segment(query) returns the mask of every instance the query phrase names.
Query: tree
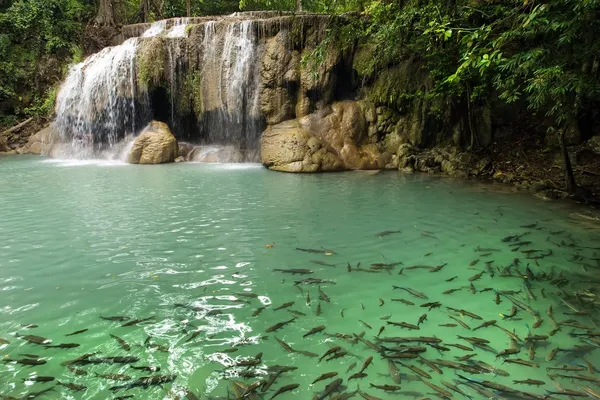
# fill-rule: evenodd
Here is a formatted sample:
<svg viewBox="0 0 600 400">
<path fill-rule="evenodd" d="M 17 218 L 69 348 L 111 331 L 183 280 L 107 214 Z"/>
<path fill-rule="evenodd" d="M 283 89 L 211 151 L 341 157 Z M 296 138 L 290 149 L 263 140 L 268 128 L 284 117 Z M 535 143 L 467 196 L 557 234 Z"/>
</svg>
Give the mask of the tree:
<svg viewBox="0 0 600 400">
<path fill-rule="evenodd" d="M 186 0 L 186 15 L 187 17 L 191 17 L 191 0 Z"/>
<path fill-rule="evenodd" d="M 115 17 L 113 0 L 99 0 L 98 11 L 96 17 L 94 21 L 96 25 L 103 26 L 115 26 Z"/>
</svg>

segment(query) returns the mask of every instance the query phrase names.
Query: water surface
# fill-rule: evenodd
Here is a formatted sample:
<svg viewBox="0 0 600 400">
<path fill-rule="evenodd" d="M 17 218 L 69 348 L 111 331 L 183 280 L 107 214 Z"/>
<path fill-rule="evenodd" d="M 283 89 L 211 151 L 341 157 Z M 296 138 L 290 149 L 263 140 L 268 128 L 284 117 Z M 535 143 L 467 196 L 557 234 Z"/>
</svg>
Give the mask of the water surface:
<svg viewBox="0 0 600 400">
<path fill-rule="evenodd" d="M 88 387 L 79 393 L 57 385 L 45 398 L 104 399 L 132 393 L 137 398 L 180 398 L 187 387 L 198 395 L 227 396 L 230 378 L 250 384 L 260 378 L 243 379 L 235 376 L 251 370 L 262 376 L 274 365 L 296 366 L 298 370 L 282 374 L 267 393 L 269 399 L 280 386 L 297 383 L 299 388 L 279 398 L 310 398 L 332 380 L 310 384 L 321 373 L 337 372 L 351 392 L 358 387 L 379 398 L 418 398 L 433 393 L 407 365 L 417 366 L 431 375 L 431 383 L 461 381 L 457 374 L 512 386 L 512 380 L 535 379 L 545 382 L 541 387 L 520 385 L 518 389 L 539 394 L 555 389 L 547 375 L 546 367 L 584 364 L 583 357 L 600 367 L 597 337 L 568 335 L 598 330 L 596 310 L 584 303 L 596 300 L 600 248 L 598 227 L 577 217 L 573 206 L 541 201 L 492 186 L 423 175 L 359 172 L 317 175 L 292 175 L 269 172 L 256 165 L 176 164 L 160 166 L 134 166 L 106 163 L 59 161 L 25 157 L 0 157 L 0 337 L 11 342 L 0 347 L 5 362 L 31 353 L 48 361 L 43 366 L 25 367 L 8 362 L 0 365 L 0 393 L 15 396 L 52 387 L 52 383 L 23 384 L 23 378 L 37 374 Z M 422 356 L 429 360 L 452 360 L 469 354 L 511 375 L 471 374 L 444 367 L 442 376 L 416 360 L 401 360 L 402 390 L 393 394 L 369 386 L 391 384 L 387 361 L 365 344 L 334 336 L 365 333 L 364 338 L 375 343 L 380 326 L 386 326 L 380 337 L 436 336 L 446 344 L 471 345 L 456 335 L 487 338 L 494 352 L 474 348 L 472 352 L 453 347 L 438 349 L 427 346 Z M 78 377 L 60 363 L 94 351 L 98 357 L 131 355 L 141 358 L 137 365 L 161 366 L 160 374 L 177 374 L 174 384 L 111 393 L 108 388 L 124 383 L 101 378 L 94 374 L 127 374 L 133 379 L 152 374 L 119 364 L 95 364 L 80 367 L 89 373 Z M 510 347 L 509 335 L 493 326 L 475 330 L 438 325 L 456 323 L 449 314 L 473 328 L 489 319 L 523 339 L 529 335 L 548 335 L 558 325 L 561 329 L 548 339 L 535 342 L 533 360 L 540 368 L 505 363 L 495 353 Z M 489 289 L 519 291 L 513 298 L 539 312 L 544 322 L 534 329 L 535 316 L 521 308 L 513 319 L 503 319 L 514 304 Z M 299 350 L 320 354 L 337 344 L 349 353 L 331 362 L 283 350 L 275 336 Z M 15 337 L 16 333 L 44 336 L 55 343 L 80 343 L 80 348 L 48 349 Z M 99 316 L 154 317 L 146 323 L 124 328 Z M 374 357 L 365 378 L 346 381 L 370 355 Z M 556 377 L 563 386 L 580 391 L 580 386 L 598 389 L 593 383 Z M 406 330 L 383 321 L 416 323 L 422 314 L 428 313 L 419 330 Z M 258 368 L 238 368 L 233 365 L 263 352 Z M 525 265 L 538 277 L 530 283 L 534 301 L 525 290 Z M 368 272 L 373 264 L 401 263 L 388 271 Z M 306 277 L 333 281 L 318 285 L 294 285 Z M 268 326 L 299 317 L 275 333 L 265 333 Z M 410 287 L 426 294 L 428 301 L 392 286 Z M 273 270 L 312 269 L 311 275 L 293 275 Z M 519 354 L 509 357 L 529 360 L 528 344 L 523 342 Z M 582 315 L 577 314 L 556 295 L 572 296 L 577 291 L 583 294 L 567 299 Z M 465 309 L 482 317 L 481 321 L 445 308 Z M 304 332 L 323 324 L 326 331 L 304 338 Z M 109 333 L 123 338 L 132 348 L 126 352 Z M 273 308 L 292 301 L 294 314 Z M 552 362 L 545 359 L 554 347 L 563 349 Z M 593 376 L 586 370 L 574 372 L 554 371 L 559 374 Z M 437 300 L 442 306 L 429 310 L 419 305 Z M 508 270 L 516 276 L 500 276 L 518 258 L 519 267 Z M 475 398 L 484 397 L 465 385 L 460 388 Z M 308 254 L 295 248 L 333 251 Z M 330 302 L 319 298 L 318 286 L 329 296 Z M 550 305 L 553 309 L 556 326 L 546 314 Z M 89 331 L 70 337 L 63 336 L 83 328 Z M 511 235 L 524 235 L 520 239 L 501 241 Z M 260 306 L 268 306 L 256 316 L 252 315 Z M 25 329 L 22 324 L 36 324 L 37 328 Z M 437 273 L 428 270 L 446 263 Z M 461 289 L 451 294 L 442 293 L 452 288 Z M 481 279 L 468 280 L 482 271 Z"/>
</svg>

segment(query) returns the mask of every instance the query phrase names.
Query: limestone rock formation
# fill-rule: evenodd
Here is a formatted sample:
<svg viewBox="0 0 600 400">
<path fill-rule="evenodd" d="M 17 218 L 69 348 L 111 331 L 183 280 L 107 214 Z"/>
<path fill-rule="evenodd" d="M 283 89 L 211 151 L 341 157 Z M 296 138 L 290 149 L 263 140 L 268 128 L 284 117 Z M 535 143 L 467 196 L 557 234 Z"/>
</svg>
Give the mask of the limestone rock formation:
<svg viewBox="0 0 600 400">
<path fill-rule="evenodd" d="M 10 149 L 8 146 L 6 138 L 0 135 L 0 153 L 8 152 Z"/>
<path fill-rule="evenodd" d="M 128 162 L 132 164 L 157 164 L 174 162 L 178 155 L 178 146 L 177 141 L 166 124 L 158 121 L 152 121 L 148 126 L 136 139 L 128 155 Z"/>
<path fill-rule="evenodd" d="M 29 138 L 28 142 L 23 147 L 19 149 L 19 153 L 26 153 L 40 155 L 52 155 L 55 147 L 60 143 L 60 136 L 54 124 L 53 123 L 31 136 Z"/>
</svg>

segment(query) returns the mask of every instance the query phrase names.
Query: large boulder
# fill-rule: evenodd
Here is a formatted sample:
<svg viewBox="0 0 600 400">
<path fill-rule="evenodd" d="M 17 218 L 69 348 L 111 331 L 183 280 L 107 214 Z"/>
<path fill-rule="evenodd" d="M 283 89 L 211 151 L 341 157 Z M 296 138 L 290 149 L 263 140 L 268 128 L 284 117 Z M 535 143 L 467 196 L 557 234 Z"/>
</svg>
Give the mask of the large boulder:
<svg viewBox="0 0 600 400">
<path fill-rule="evenodd" d="M 4 136 L 0 135 L 0 153 L 6 152 L 10 151 L 6 138 Z"/>
<path fill-rule="evenodd" d="M 172 134 L 167 124 L 157 121 L 152 121 L 148 126 L 136 139 L 128 155 L 128 162 L 131 164 L 157 164 L 174 162 L 178 155 L 178 144 L 176 139 Z"/>
<path fill-rule="evenodd" d="M 56 147 L 61 141 L 61 139 L 58 131 L 53 122 L 45 128 L 29 137 L 28 142 L 23 147 L 18 150 L 21 153 L 26 153 L 40 155 L 52 155 Z"/>
</svg>

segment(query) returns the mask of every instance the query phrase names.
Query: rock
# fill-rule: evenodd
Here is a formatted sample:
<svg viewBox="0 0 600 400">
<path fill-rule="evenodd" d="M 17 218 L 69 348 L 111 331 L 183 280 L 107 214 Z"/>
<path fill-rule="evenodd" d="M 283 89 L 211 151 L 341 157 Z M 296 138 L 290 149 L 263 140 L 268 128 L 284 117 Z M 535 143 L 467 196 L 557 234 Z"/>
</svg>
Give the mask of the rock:
<svg viewBox="0 0 600 400">
<path fill-rule="evenodd" d="M 7 152 L 11 149 L 8 146 L 8 144 L 6 139 L 4 136 L 0 135 L 0 153 Z"/>
<path fill-rule="evenodd" d="M 178 156 L 174 161 L 175 163 L 179 163 L 187 161 L 186 160 L 183 156 Z"/>
<path fill-rule="evenodd" d="M 131 164 L 156 164 L 173 162 L 178 157 L 178 146 L 177 141 L 165 123 L 157 121 L 152 121 L 148 126 L 136 139 L 128 155 L 128 162 Z"/>
<path fill-rule="evenodd" d="M 188 160 L 188 158 L 189 154 L 193 151 L 195 147 L 191 143 L 183 142 L 178 142 L 178 157 L 182 157 L 186 160 Z"/>
<path fill-rule="evenodd" d="M 54 149 L 61 141 L 61 139 L 58 131 L 53 122 L 45 128 L 29 137 L 28 141 L 23 147 L 19 149 L 19 153 L 42 155 L 52 155 Z"/>
<path fill-rule="evenodd" d="M 599 156 L 600 156 L 600 136 L 594 136 L 585 143 L 584 147 L 588 150 L 594 153 Z"/>
</svg>

